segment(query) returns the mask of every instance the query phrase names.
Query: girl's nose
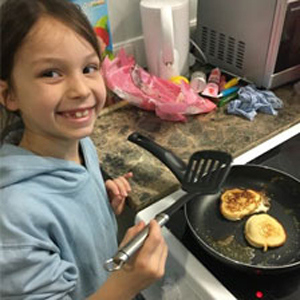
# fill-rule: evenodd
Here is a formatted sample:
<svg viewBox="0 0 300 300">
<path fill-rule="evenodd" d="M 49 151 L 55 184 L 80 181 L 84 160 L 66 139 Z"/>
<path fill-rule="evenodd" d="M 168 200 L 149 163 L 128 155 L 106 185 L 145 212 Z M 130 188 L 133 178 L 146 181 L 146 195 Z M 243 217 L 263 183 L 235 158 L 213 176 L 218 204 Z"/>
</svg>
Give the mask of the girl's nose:
<svg viewBox="0 0 300 300">
<path fill-rule="evenodd" d="M 90 94 L 91 92 L 89 87 L 84 76 L 78 75 L 73 75 L 68 82 L 68 97 L 75 99 L 83 99 L 87 98 Z"/>
</svg>

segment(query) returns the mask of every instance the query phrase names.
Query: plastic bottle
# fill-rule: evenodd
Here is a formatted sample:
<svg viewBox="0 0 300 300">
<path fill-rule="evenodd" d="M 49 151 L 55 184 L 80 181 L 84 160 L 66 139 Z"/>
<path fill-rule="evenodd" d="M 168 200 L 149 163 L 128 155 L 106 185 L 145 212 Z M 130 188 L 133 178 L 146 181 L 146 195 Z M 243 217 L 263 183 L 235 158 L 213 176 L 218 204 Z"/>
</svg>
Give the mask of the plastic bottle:
<svg viewBox="0 0 300 300">
<path fill-rule="evenodd" d="M 195 71 L 197 72 L 192 73 L 190 81 L 190 85 L 193 90 L 197 93 L 201 93 L 204 89 L 206 85 L 206 75 L 204 72 L 200 71 Z"/>
</svg>

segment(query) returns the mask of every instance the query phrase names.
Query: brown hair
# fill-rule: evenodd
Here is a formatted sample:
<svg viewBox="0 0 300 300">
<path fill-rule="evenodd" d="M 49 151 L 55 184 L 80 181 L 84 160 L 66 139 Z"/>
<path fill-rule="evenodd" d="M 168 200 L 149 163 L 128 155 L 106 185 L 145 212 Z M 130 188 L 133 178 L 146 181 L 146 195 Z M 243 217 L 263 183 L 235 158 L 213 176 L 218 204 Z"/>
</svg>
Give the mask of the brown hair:
<svg viewBox="0 0 300 300">
<path fill-rule="evenodd" d="M 100 50 L 97 38 L 92 26 L 80 7 L 70 2 L 70 0 L 7 0 L 0 6 L 0 37 L 1 41 L 0 58 L 0 79 L 6 81 L 12 86 L 12 72 L 14 64 L 14 59 L 17 52 L 28 33 L 40 17 L 47 15 L 52 17 L 60 21 L 80 35 L 91 44 L 100 58 Z M 15 126 L 14 124 L 16 120 L 21 121 L 17 114 L 6 110 L 4 106 L 0 104 L 0 114 L 1 118 L 0 131 L 0 142 L 2 143 L 5 137 Z"/>
</svg>

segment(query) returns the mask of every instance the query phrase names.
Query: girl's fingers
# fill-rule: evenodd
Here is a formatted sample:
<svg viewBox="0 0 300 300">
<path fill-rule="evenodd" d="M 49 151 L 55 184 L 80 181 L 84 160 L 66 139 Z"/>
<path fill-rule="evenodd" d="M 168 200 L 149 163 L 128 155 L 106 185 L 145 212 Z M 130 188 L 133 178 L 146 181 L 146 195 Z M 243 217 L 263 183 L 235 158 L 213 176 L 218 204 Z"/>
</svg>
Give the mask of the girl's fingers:
<svg viewBox="0 0 300 300">
<path fill-rule="evenodd" d="M 118 215 L 122 212 L 125 204 L 125 202 L 121 196 L 117 196 L 116 198 L 116 196 L 112 199 L 111 204 L 111 205 L 115 214 Z"/>
<path fill-rule="evenodd" d="M 128 179 L 133 177 L 133 173 L 131 172 L 129 172 L 123 175 L 123 178 L 124 176 L 127 180 Z"/>
<path fill-rule="evenodd" d="M 126 180 L 133 177 L 133 173 L 131 172 L 129 172 L 125 174 L 124 175 L 117 178 L 117 180 L 119 180 L 122 184 L 122 186 L 127 190 L 125 191 L 129 192 L 131 191 L 131 187 L 129 182 L 130 181 Z"/>
<path fill-rule="evenodd" d="M 131 274 L 136 273 L 138 279 L 142 280 L 147 285 L 162 277 L 165 271 L 165 265 L 168 253 L 168 249 L 163 237 L 161 231 L 160 227 L 156 221 L 151 220 L 149 226 L 149 234 L 145 241 L 143 246 L 139 249 L 135 255 L 133 255 L 126 265 L 123 268 L 123 270 L 127 271 Z M 130 240 L 146 227 L 144 222 L 141 222 L 136 225 L 130 228 L 127 232 L 123 240 L 120 245 L 120 247 L 124 246 Z"/>
<path fill-rule="evenodd" d="M 129 172 L 122 176 L 121 176 L 115 179 L 110 179 L 105 182 L 105 184 L 109 197 L 112 206 L 115 213 L 115 214 L 119 215 L 123 210 L 125 203 L 125 199 L 128 195 L 128 194 L 131 190 L 130 184 L 129 183 L 127 179 L 133 176 L 133 172 Z"/>
<path fill-rule="evenodd" d="M 115 183 L 118 187 L 119 191 L 122 196 L 127 197 L 129 192 L 131 191 L 131 188 L 129 182 L 123 177 L 119 177 L 114 181 Z"/>
<path fill-rule="evenodd" d="M 166 262 L 168 255 L 168 247 L 166 243 L 164 241 L 164 244 L 162 248 L 162 252 L 160 258 L 159 265 L 159 269 L 162 277 L 165 272 L 165 268 Z"/>
<path fill-rule="evenodd" d="M 119 188 L 119 186 L 112 180 L 107 180 L 105 183 L 106 188 L 111 195 L 117 196 L 121 194 Z"/>
<path fill-rule="evenodd" d="M 165 266 L 168 254 L 168 247 L 162 235 L 161 228 L 158 224 L 156 224 L 152 227 L 154 227 L 154 233 L 155 235 L 159 234 L 154 238 L 156 239 L 158 243 L 156 247 L 152 253 L 152 263 L 155 267 L 156 265 L 156 270 L 154 270 L 154 275 L 157 279 L 162 277 L 164 275 L 165 271 Z"/>
<path fill-rule="evenodd" d="M 116 196 L 120 195 L 124 197 L 126 197 L 128 196 L 128 192 L 132 191 L 131 190 L 130 186 L 126 179 L 119 177 L 119 178 L 112 180 L 107 180 L 105 184 L 107 189 Z"/>
<path fill-rule="evenodd" d="M 138 255 L 138 260 L 136 262 L 140 269 L 147 270 L 148 276 L 154 279 L 157 279 L 162 277 L 165 271 L 165 265 L 168 253 L 168 248 L 166 243 L 161 233 L 161 228 L 155 220 L 151 220 L 149 224 L 149 233 L 147 238 Z"/>
<path fill-rule="evenodd" d="M 116 199 L 114 200 L 115 204 L 114 207 L 114 211 L 116 215 L 120 215 L 123 211 L 124 210 L 125 202 L 124 198 L 120 198 L 122 199 Z"/>
<path fill-rule="evenodd" d="M 165 243 L 161 232 L 161 228 L 158 223 L 155 220 L 151 220 L 149 224 L 149 233 L 147 239 L 145 240 L 144 247 L 145 253 L 146 255 L 146 252 L 149 257 L 152 256 L 155 251 L 160 251 L 159 248 L 159 247 L 161 243 Z"/>
<path fill-rule="evenodd" d="M 120 247 L 124 246 L 130 240 L 140 232 L 145 226 L 145 225 L 144 221 L 140 221 L 139 223 L 135 225 L 128 229 L 121 243 L 120 242 Z"/>
</svg>

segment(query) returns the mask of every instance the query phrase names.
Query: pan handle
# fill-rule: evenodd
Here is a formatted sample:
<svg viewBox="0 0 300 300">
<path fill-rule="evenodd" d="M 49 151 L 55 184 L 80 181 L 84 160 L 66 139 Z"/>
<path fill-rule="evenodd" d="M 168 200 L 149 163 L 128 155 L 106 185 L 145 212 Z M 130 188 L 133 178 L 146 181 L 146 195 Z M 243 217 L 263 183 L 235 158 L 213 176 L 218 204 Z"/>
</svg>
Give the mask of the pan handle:
<svg viewBox="0 0 300 300">
<path fill-rule="evenodd" d="M 183 161 L 178 157 L 171 151 L 161 146 L 148 138 L 137 132 L 134 132 L 128 136 L 128 140 L 140 146 L 151 153 L 163 163 L 167 166 L 180 182 L 182 182 L 184 177 L 185 172 L 187 167 L 186 163 Z"/>
</svg>

